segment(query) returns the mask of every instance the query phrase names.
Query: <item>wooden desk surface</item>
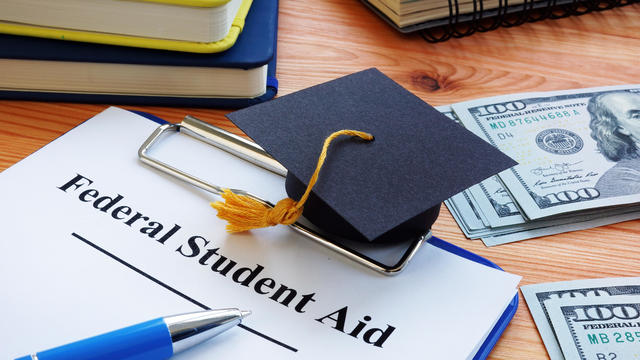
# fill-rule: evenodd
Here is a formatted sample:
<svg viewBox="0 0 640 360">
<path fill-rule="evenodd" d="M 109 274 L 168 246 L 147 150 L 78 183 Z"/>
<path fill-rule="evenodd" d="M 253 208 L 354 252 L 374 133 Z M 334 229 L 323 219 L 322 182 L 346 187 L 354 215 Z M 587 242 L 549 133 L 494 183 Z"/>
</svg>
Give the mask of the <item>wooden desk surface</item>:
<svg viewBox="0 0 640 360">
<path fill-rule="evenodd" d="M 640 3 L 622 8 L 577 17 L 526 24 L 515 28 L 503 29 L 436 44 L 427 43 L 417 35 L 403 35 L 396 32 L 357 1 L 334 0 L 312 1 L 281 0 L 277 69 L 281 95 L 286 94 L 360 70 L 375 66 L 431 105 L 441 105 L 482 97 L 519 92 L 555 90 L 622 84 L 640 83 Z M 551 236 L 488 248 L 480 242 L 466 239 L 444 206 L 433 230 L 438 236 L 495 262 L 507 271 L 524 276 L 521 285 L 584 278 L 630 276 L 640 276 L 640 221 L 632 221 L 589 230 Z M 0 101 L 0 170 L 5 169 L 84 120 L 104 109 L 107 105 Z M 546 359 L 547 354 L 524 300 L 520 295 L 520 306 L 514 319 L 492 352 L 490 359 Z M 187 113 L 232 131 L 240 133 L 222 116 L 230 110 L 123 106 L 147 111 L 176 123 Z"/>
</svg>

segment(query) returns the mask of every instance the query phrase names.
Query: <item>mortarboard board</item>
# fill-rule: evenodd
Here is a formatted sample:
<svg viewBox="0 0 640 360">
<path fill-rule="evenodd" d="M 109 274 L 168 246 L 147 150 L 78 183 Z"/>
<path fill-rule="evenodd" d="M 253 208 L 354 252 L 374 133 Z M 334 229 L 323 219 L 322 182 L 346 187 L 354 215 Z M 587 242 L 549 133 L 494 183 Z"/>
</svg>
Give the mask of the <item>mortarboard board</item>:
<svg viewBox="0 0 640 360">
<path fill-rule="evenodd" d="M 517 163 L 478 137 L 446 117 L 376 69 L 368 69 L 229 114 L 226 116 L 287 169 L 286 190 L 291 198 L 298 199 L 305 189 L 318 161 L 318 156 L 326 138 L 337 130 L 348 129 L 364 131 L 374 136 L 374 141 L 366 142 L 359 139 L 344 137 L 334 140 L 316 183 L 304 208 L 303 216 L 324 231 L 353 239 L 376 241 L 421 234 L 427 231 L 436 219 L 441 201 Z"/>
</svg>

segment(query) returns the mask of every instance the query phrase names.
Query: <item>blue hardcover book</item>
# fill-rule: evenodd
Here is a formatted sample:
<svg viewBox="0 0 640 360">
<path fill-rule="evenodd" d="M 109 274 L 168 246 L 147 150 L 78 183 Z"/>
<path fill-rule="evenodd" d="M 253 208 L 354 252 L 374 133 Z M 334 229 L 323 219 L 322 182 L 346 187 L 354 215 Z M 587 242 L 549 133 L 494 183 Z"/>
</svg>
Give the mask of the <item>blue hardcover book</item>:
<svg viewBox="0 0 640 360">
<path fill-rule="evenodd" d="M 199 54 L 54 40 L 32 37 L 0 35 L 0 65 L 3 70 L 0 75 L 0 98 L 6 99 L 152 105 L 169 106 L 242 108 L 273 98 L 277 92 L 276 61 L 278 2 L 273 0 L 254 0 L 246 19 L 246 24 L 235 45 L 225 52 L 213 54 Z"/>
</svg>

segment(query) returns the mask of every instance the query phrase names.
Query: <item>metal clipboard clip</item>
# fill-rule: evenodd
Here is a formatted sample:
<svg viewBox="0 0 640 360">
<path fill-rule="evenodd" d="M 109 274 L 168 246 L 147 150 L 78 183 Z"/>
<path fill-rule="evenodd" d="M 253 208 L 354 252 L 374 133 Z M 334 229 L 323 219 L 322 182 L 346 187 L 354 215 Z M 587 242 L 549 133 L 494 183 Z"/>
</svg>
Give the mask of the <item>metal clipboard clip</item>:
<svg viewBox="0 0 640 360">
<path fill-rule="evenodd" d="M 176 178 L 216 195 L 222 194 L 223 188 L 200 179 L 152 157 L 148 153 L 152 146 L 158 142 L 163 135 L 173 132 L 178 132 L 197 139 L 283 177 L 287 175 L 287 170 L 267 153 L 258 145 L 248 140 L 202 121 L 194 117 L 187 115 L 180 124 L 168 123 L 160 126 L 147 138 L 138 150 L 139 159 L 144 163 Z M 338 239 L 329 239 L 324 235 L 300 222 L 296 222 L 289 227 L 311 240 L 377 272 L 387 275 L 395 275 L 402 271 L 424 243 L 431 237 L 431 230 L 413 240 L 396 264 L 387 265 L 355 250 L 344 244 Z M 240 189 L 230 189 L 234 192 L 249 196 L 269 207 L 273 207 L 273 204 L 257 196 Z"/>
</svg>

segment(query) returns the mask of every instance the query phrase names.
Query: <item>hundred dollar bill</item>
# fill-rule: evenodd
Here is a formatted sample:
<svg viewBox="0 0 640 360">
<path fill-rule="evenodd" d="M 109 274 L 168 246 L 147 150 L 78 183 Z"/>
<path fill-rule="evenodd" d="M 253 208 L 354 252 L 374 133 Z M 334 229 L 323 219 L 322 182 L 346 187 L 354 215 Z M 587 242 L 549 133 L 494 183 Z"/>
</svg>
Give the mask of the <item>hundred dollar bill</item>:
<svg viewBox="0 0 640 360">
<path fill-rule="evenodd" d="M 499 233 L 509 233 L 513 231 L 520 231 L 520 229 L 503 228 L 504 227 L 526 223 L 526 219 L 521 214 L 516 203 L 505 189 L 501 181 L 498 176 L 493 176 L 469 188 L 462 194 L 469 203 L 470 207 L 474 209 L 476 214 L 488 225 L 483 231 L 472 231 L 476 238 L 486 235 L 496 235 Z M 453 201 L 452 206 L 460 206 L 459 213 L 462 219 L 470 223 L 475 220 L 473 214 L 461 209 L 466 207 L 461 198 L 457 201 Z M 442 113 L 457 123 L 461 123 L 458 117 L 452 110 L 451 105 L 446 106 L 441 106 L 437 108 Z M 500 230 L 491 230 L 492 228 Z"/>
<path fill-rule="evenodd" d="M 449 199 L 445 200 L 445 204 L 449 209 L 452 215 L 467 237 L 473 238 L 477 232 L 486 230 L 488 226 L 482 213 L 478 210 L 477 206 L 466 190 L 453 196 Z"/>
<path fill-rule="evenodd" d="M 463 201 L 467 201 L 472 209 L 477 211 L 476 215 L 482 219 L 488 226 L 493 228 L 518 224 L 523 224 L 525 220 L 518 209 L 513 200 L 504 188 L 501 182 L 497 176 L 493 176 L 473 186 L 460 195 L 465 198 L 460 198 L 451 205 L 461 204 L 460 208 L 465 207 Z M 437 107 L 436 109 L 457 123 L 461 124 L 458 117 L 452 110 L 451 105 Z M 462 217 L 473 223 L 473 214 L 464 211 L 460 211 Z"/>
<path fill-rule="evenodd" d="M 483 212 L 486 217 L 490 227 L 495 228 L 519 224 L 523 224 L 527 221 L 521 214 L 516 204 L 509 194 L 503 186 L 497 175 L 492 177 L 480 183 L 469 188 L 469 192 L 476 201 L 478 206 Z"/>
<path fill-rule="evenodd" d="M 522 286 L 521 290 L 549 355 L 552 360 L 560 360 L 564 359 L 561 349 L 554 332 L 546 305 L 547 300 L 569 298 L 605 298 L 614 297 L 622 295 L 633 295 L 640 296 L 640 277 L 632 277 L 628 278 L 611 278 L 576 280 L 570 281 L 538 284 Z"/>
<path fill-rule="evenodd" d="M 588 216 L 571 219 L 565 223 L 558 223 L 554 225 L 545 226 L 545 222 L 536 222 L 537 227 L 528 228 L 524 226 L 518 227 L 511 227 L 512 231 L 502 233 L 495 231 L 491 234 L 482 236 L 481 238 L 484 244 L 489 247 L 522 240 L 568 232 L 588 229 L 626 221 L 640 219 L 640 210 L 633 210 L 627 213 L 613 214 L 606 216 Z"/>
<path fill-rule="evenodd" d="M 496 175 L 444 201 L 447 207 L 465 235 L 471 239 L 481 238 L 487 247 L 531 238 L 584 229 L 634 219 L 640 218 L 640 208 L 617 208 L 587 212 L 582 212 L 578 215 L 573 213 L 569 215 L 527 222 L 518 209 L 516 204 L 505 189 Z M 454 121 L 459 122 L 456 114 L 452 112 L 450 106 L 443 106 L 436 108 Z"/>
<path fill-rule="evenodd" d="M 542 93 L 519 94 L 475 100 L 451 105 L 465 127 L 516 160 L 519 164 L 499 174 L 500 179 L 527 219 L 537 219 L 558 214 L 588 209 L 640 202 L 640 85 L 628 85 Z"/>
<path fill-rule="evenodd" d="M 640 296 L 625 296 L 590 298 L 567 298 L 548 300 L 546 304 L 550 318 L 565 359 L 570 360 L 628 360 L 640 358 Z"/>
<path fill-rule="evenodd" d="M 545 220 L 530 221 L 523 224 L 518 224 L 496 227 L 492 227 L 488 225 L 483 211 L 488 211 L 479 207 L 470 192 L 470 191 L 466 190 L 444 201 L 451 213 L 465 235 L 471 239 L 480 238 L 486 246 L 493 246 L 516 241 L 566 232 L 586 229 L 640 218 L 640 206 L 630 206 L 618 207 L 605 211 L 596 211 L 584 212 L 579 215 L 572 214 L 564 216 L 560 216 Z"/>
</svg>

